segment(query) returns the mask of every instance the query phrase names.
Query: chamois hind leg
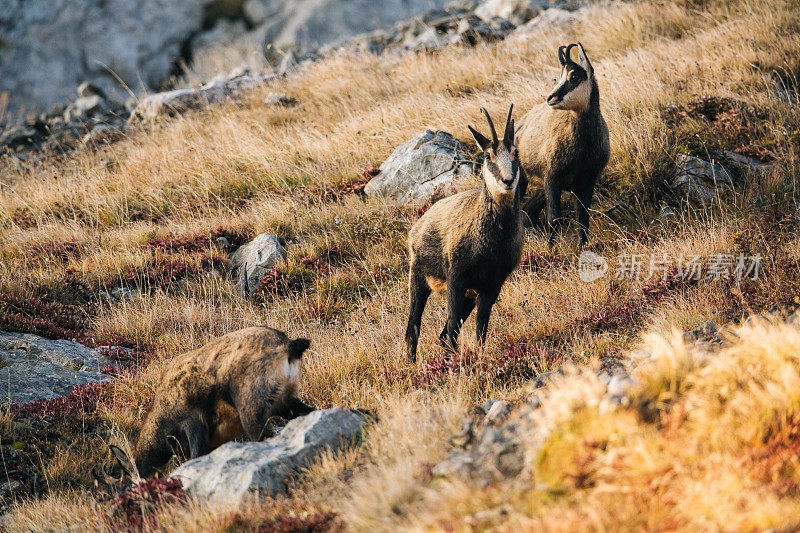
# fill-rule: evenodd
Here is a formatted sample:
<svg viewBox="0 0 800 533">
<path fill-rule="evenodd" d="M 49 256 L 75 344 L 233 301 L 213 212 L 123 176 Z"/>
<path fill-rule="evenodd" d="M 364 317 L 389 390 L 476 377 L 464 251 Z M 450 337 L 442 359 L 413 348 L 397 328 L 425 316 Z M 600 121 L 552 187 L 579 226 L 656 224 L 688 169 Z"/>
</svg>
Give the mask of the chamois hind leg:
<svg viewBox="0 0 800 533">
<path fill-rule="evenodd" d="M 301 401 L 299 398 L 293 397 L 287 401 L 284 407 L 277 414 L 283 418 L 290 420 L 313 412 L 315 409 Z"/>
<path fill-rule="evenodd" d="M 471 313 L 475 306 L 475 298 L 465 297 L 460 321 L 461 325 L 468 319 Z M 442 330 L 439 336 L 440 342 L 442 346 L 447 347 L 447 335 L 448 321 L 446 321 Z"/>
<path fill-rule="evenodd" d="M 416 274 L 412 265 L 409 281 L 410 301 L 408 322 L 405 337 L 408 358 L 411 362 L 415 362 L 422 316 L 426 304 L 431 292 L 430 288 L 424 277 Z"/>
<path fill-rule="evenodd" d="M 279 393 L 279 387 L 271 386 L 256 381 L 248 386 L 241 388 L 234 397 L 234 405 L 238 411 L 241 424 L 250 441 L 258 441 L 273 436 L 267 425 L 270 418 L 274 415 L 279 414 L 280 406 L 274 404 L 275 400 Z"/>
<path fill-rule="evenodd" d="M 525 227 L 541 227 L 540 215 L 546 204 L 545 194 L 543 189 L 536 189 L 530 199 L 525 203 L 522 209 L 524 213 L 523 217 L 523 223 Z"/>
<path fill-rule="evenodd" d="M 578 226 L 578 235 L 581 248 L 588 242 L 589 216 L 589 209 L 591 205 L 593 192 L 591 187 L 589 190 L 575 195 L 574 202 Z"/>
<path fill-rule="evenodd" d="M 449 277 L 447 283 L 447 333 L 445 343 L 445 349 L 453 354 L 458 354 L 458 345 L 457 340 L 460 330 L 462 322 L 461 318 L 463 313 L 465 302 L 465 290 L 463 286 L 454 279 L 454 277 Z"/>
<path fill-rule="evenodd" d="M 498 290 L 486 293 L 479 294 L 477 301 L 476 328 L 476 338 L 478 346 L 482 348 L 485 342 L 491 310 L 499 295 L 499 288 Z"/>
</svg>

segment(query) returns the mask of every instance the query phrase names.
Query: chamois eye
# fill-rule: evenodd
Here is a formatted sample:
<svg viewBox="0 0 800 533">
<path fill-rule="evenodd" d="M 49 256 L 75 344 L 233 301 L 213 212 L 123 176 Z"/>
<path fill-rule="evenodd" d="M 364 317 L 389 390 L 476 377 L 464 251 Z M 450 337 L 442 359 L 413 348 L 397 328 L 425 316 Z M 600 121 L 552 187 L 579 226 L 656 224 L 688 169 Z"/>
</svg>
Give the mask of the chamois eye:
<svg viewBox="0 0 800 533">
<path fill-rule="evenodd" d="M 580 78 L 579 74 L 578 74 L 575 72 L 573 72 L 570 76 L 570 81 L 574 82 L 578 82 Z"/>
</svg>

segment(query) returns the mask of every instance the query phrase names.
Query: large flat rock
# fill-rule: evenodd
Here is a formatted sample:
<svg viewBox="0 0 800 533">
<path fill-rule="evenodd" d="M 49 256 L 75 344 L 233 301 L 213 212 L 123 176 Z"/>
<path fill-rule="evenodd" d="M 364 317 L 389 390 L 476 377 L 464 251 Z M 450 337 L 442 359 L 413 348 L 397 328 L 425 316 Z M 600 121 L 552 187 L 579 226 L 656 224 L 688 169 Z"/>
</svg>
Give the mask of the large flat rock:
<svg viewBox="0 0 800 533">
<path fill-rule="evenodd" d="M 115 363 L 94 350 L 79 343 L 67 340 L 50 340 L 32 334 L 0 332 L 0 381 L 2 389 L 0 396 L 4 402 L 8 401 L 21 403 L 43 399 L 50 399 L 68 394 L 74 386 L 112 379 L 108 376 L 100 373 L 101 368 Z"/>
<path fill-rule="evenodd" d="M 269 496 L 286 492 L 289 483 L 293 475 L 326 450 L 338 450 L 353 443 L 360 436 L 362 429 L 368 422 L 368 417 L 358 411 L 340 408 L 316 411 L 290 421 L 277 436 L 261 442 L 228 442 L 207 455 L 188 461 L 176 469 L 171 476 L 181 480 L 186 490 L 194 496 L 220 503 L 238 504 L 249 494 Z"/>
</svg>

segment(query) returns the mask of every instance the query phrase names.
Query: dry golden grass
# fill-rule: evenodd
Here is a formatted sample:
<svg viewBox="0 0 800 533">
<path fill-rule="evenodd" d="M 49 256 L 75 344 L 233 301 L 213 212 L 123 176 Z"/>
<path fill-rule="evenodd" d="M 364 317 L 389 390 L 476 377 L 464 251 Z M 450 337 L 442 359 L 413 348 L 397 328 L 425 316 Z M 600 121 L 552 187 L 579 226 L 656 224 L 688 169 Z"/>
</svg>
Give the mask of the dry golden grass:
<svg viewBox="0 0 800 533">
<path fill-rule="evenodd" d="M 153 514 L 157 528 L 204 531 L 256 527 L 286 513 L 304 517 L 333 512 L 339 517 L 324 524 L 354 530 L 438 529 L 731 530 L 797 527 L 796 468 L 790 457 L 778 463 L 761 453 L 767 447 L 791 446 L 797 417 L 797 332 L 787 326 L 755 327 L 703 367 L 673 333 L 710 320 L 729 322 L 777 304 L 791 304 L 800 290 L 796 205 L 800 118 L 796 109 L 800 16 L 794 2 L 646 2 L 589 6 L 572 27 L 488 46 L 390 58 L 346 55 L 326 59 L 301 74 L 253 91 L 245 105 L 213 108 L 144 128 L 111 147 L 28 164 L 6 157 L 0 169 L 0 294 L 57 302 L 59 309 L 78 309 L 80 332 L 95 341 L 123 337 L 153 351 L 154 358 L 141 373 L 120 378 L 89 429 L 30 445 L 42 459 L 30 467 L 51 484 L 39 497 L 20 499 L 8 518 L 9 530 L 118 528 L 94 510 L 87 469 L 105 457 L 103 443 L 137 431 L 162 361 L 242 326 L 265 323 L 314 340 L 305 363 L 304 399 L 317 406 L 343 405 L 375 409 L 380 418 L 359 449 L 323 458 L 303 474 L 293 495 L 235 511 L 192 504 L 169 507 Z M 385 159 L 394 147 L 427 127 L 449 131 L 466 141 L 466 125 L 479 120 L 481 104 L 498 114 L 512 101 L 521 112 L 542 101 L 557 74 L 556 46 L 579 39 L 586 46 L 599 78 L 603 111 L 611 131 L 613 157 L 599 189 L 590 247 L 611 260 L 621 254 L 707 257 L 716 252 L 763 254 L 763 278 L 747 286 L 707 280 L 648 299 L 641 294 L 650 281 L 606 278 L 587 285 L 578 279 L 572 232 L 549 254 L 541 235 L 530 234 L 526 250 L 540 260 L 515 272 L 504 288 L 490 323 L 486 359 L 499 362 L 514 346 L 537 346 L 593 368 L 603 356 L 623 356 L 640 345 L 659 353 L 654 366 L 639 369 L 639 401 L 629 409 L 600 413 L 595 405 L 600 385 L 589 373 L 550 393 L 546 421 L 555 431 L 541 447 L 531 446 L 528 473 L 506 486 L 476 487 L 458 480 L 431 481 L 428 469 L 447 453 L 446 441 L 470 406 L 487 398 L 520 398 L 531 375 L 559 364 L 558 358 L 534 358 L 507 374 L 471 364 L 428 380 L 426 363 L 442 360 L 435 336 L 444 320 L 443 301 L 433 298 L 423 325 L 418 366 L 404 361 L 401 340 L 406 318 L 405 235 L 414 214 L 339 191 Z M 275 232 L 287 242 L 290 268 L 300 269 L 302 257 L 326 257 L 331 248 L 343 252 L 327 272 L 304 281 L 301 290 L 253 302 L 238 296 L 231 281 L 204 267 L 171 284 L 152 279 L 170 260 L 199 265 L 203 255 L 218 257 L 207 245 L 170 253 L 147 244 L 152 237 L 211 235 L 219 226 L 230 231 Z M 675 226 L 654 221 L 676 152 L 704 153 L 741 147 L 768 151 L 775 160 L 768 172 L 707 209 L 684 207 Z M 703 95 L 740 100 L 755 110 L 724 124 L 689 117 L 675 127 L 667 121 L 666 104 L 689 106 Z M 122 284 L 142 286 L 140 299 L 108 304 L 96 292 Z M 270 107 L 261 103 L 271 90 L 297 98 L 296 107 Z M 470 320 L 461 337 L 464 350 L 475 350 L 474 326 Z M 2 425 L 2 440 L 22 438 L 11 425 Z M 651 401 L 660 408 L 644 418 L 642 406 Z M 571 480 L 587 476 L 592 484 L 578 487 Z M 621 201 L 627 209 L 603 213 Z"/>
</svg>

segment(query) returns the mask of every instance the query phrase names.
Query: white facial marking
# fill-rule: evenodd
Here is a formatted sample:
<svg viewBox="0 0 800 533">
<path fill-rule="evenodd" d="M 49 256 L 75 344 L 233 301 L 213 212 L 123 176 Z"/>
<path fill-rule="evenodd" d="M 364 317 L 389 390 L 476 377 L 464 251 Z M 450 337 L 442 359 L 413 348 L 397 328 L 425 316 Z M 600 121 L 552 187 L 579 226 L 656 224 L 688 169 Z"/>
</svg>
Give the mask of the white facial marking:
<svg viewBox="0 0 800 533">
<path fill-rule="evenodd" d="M 300 364 L 301 362 L 298 358 L 290 363 L 287 357 L 284 364 L 284 371 L 287 384 L 295 385 L 299 382 L 300 368 Z"/>
<path fill-rule="evenodd" d="M 563 109 L 576 110 L 576 111 L 584 109 L 588 106 L 589 100 L 591 93 L 591 85 L 588 79 L 585 79 L 574 89 L 565 95 L 563 102 Z"/>
</svg>

